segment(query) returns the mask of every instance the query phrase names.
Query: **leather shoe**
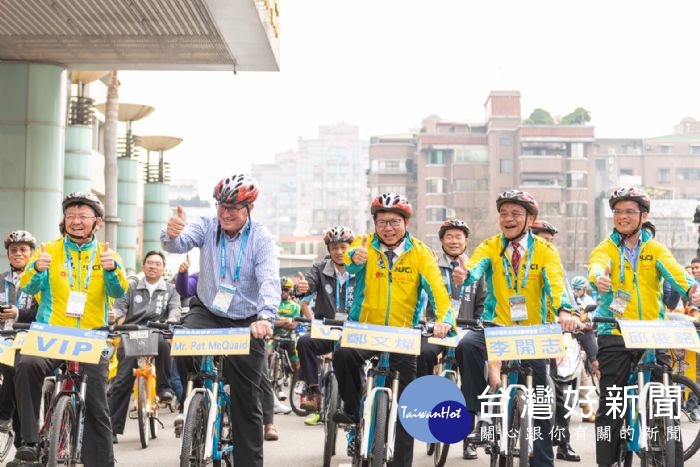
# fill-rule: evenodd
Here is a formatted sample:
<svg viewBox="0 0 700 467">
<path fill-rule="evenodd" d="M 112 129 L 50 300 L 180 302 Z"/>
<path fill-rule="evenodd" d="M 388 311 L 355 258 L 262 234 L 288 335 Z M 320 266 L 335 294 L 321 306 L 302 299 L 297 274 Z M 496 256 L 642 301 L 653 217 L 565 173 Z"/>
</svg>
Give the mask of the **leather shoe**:
<svg viewBox="0 0 700 467">
<path fill-rule="evenodd" d="M 24 444 L 18 448 L 16 452 L 15 459 L 20 460 L 26 462 L 36 462 L 38 459 L 38 450 L 36 445 Z"/>
<path fill-rule="evenodd" d="M 463 459 L 476 459 L 478 458 L 478 454 L 475 445 L 470 441 L 465 439 L 463 442 Z"/>
<path fill-rule="evenodd" d="M 275 426 L 272 424 L 268 424 L 264 426 L 264 440 L 269 441 L 275 441 L 279 439 L 279 435 L 277 430 Z"/>
<path fill-rule="evenodd" d="M 566 445 L 558 446 L 557 451 L 556 458 L 566 460 L 564 461 L 578 462 L 580 461 L 580 457 L 578 454 L 577 455 L 568 442 Z"/>
<path fill-rule="evenodd" d="M 167 402 L 172 401 L 175 396 L 173 392 L 169 389 L 161 389 L 158 393 L 158 397 L 161 402 Z"/>
<path fill-rule="evenodd" d="M 333 421 L 338 424 L 346 425 L 350 425 L 355 424 L 359 422 L 359 417 L 355 416 L 356 415 L 349 414 L 344 411 L 337 411 L 333 416 Z"/>
</svg>

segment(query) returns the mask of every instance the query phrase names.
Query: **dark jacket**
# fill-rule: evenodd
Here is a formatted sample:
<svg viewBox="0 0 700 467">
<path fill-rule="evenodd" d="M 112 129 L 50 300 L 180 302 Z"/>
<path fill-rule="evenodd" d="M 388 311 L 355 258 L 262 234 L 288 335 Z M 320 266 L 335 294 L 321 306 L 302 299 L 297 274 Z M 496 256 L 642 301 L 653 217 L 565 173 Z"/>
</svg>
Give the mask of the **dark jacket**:
<svg viewBox="0 0 700 467">
<path fill-rule="evenodd" d="M 125 317 L 124 324 L 144 324 L 148 321 L 178 321 L 181 313 L 180 298 L 173 284 L 166 283 L 162 278 L 151 296 L 146 286 L 145 279 L 141 279 L 137 282 L 130 282 L 127 294 L 114 302 L 114 308 L 117 318 Z"/>
<path fill-rule="evenodd" d="M 306 280 L 309 284 L 309 290 L 303 295 L 307 296 L 317 292 L 314 310 L 314 318 L 319 319 L 327 318 L 334 319 L 337 311 L 348 313 L 352 303 L 355 284 L 355 277 L 350 274 L 348 283 L 341 283 L 336 277 L 334 264 L 330 258 L 318 263 L 315 263 L 305 275 Z M 340 285 L 340 289 L 337 294 L 338 285 Z M 337 309 L 337 302 L 338 302 L 340 310 Z"/>
<path fill-rule="evenodd" d="M 443 280 L 452 300 L 458 300 L 461 302 L 457 316 L 458 319 L 477 319 L 481 317 L 483 310 L 484 302 L 486 298 L 485 283 L 483 277 L 478 281 L 468 286 L 464 287 L 464 291 L 460 301 L 461 287 L 453 287 L 451 276 L 453 267 L 448 261 L 444 253 L 438 258 L 438 264 Z M 429 322 L 435 320 L 435 315 L 433 310 L 429 303 L 426 309 L 426 318 Z M 465 264 L 468 259 L 467 255 L 463 255 Z"/>
<path fill-rule="evenodd" d="M 5 305 L 9 304 L 14 305 L 18 308 L 18 316 L 16 322 L 32 323 L 35 320 L 38 307 L 38 304 L 32 295 L 22 291 L 15 284 L 13 280 L 11 270 L 0 274 L 0 304 Z M 18 277 L 21 271 L 16 273 Z M 9 291 L 9 297 L 6 296 Z M 0 330 L 2 326 L 0 323 Z"/>
</svg>

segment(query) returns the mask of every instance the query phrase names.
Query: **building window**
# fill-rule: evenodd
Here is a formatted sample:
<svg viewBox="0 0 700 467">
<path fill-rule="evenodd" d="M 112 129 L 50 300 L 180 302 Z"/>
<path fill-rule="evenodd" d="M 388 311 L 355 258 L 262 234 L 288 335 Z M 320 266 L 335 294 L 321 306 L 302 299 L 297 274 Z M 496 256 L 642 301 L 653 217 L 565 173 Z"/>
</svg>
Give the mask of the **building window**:
<svg viewBox="0 0 700 467">
<path fill-rule="evenodd" d="M 406 173 L 406 161 L 399 159 L 374 159 L 371 163 L 371 167 L 372 171 L 386 172 L 397 173 Z M 340 165 L 333 166 L 327 165 L 327 170 L 329 173 L 335 171 L 341 174 L 344 168 Z M 338 169 L 333 170 L 334 166 Z"/>
<path fill-rule="evenodd" d="M 586 173 L 576 172 L 566 173 L 566 188 L 583 188 L 587 187 L 587 177 Z"/>
<path fill-rule="evenodd" d="M 522 179 L 521 185 L 526 186 L 559 186 L 558 180 L 549 178 L 529 178 L 527 179 Z"/>
<path fill-rule="evenodd" d="M 690 154 L 693 155 L 700 155 L 700 145 L 691 145 L 690 148 Z"/>
<path fill-rule="evenodd" d="M 540 216 L 544 218 L 548 217 L 561 216 L 561 207 L 560 203 L 554 202 L 547 202 L 543 203 L 540 203 Z"/>
<path fill-rule="evenodd" d="M 666 168 L 660 168 L 658 172 L 658 182 L 661 183 L 670 183 L 670 169 Z"/>
<path fill-rule="evenodd" d="M 567 217 L 587 217 L 587 203 L 567 203 Z"/>
<path fill-rule="evenodd" d="M 660 146 L 660 150 L 661 154 L 671 154 L 673 146 L 668 144 L 664 144 Z"/>
<path fill-rule="evenodd" d="M 445 165 L 447 160 L 447 150 L 432 150 L 428 152 L 428 156 L 427 165 Z"/>
<path fill-rule="evenodd" d="M 453 191 L 457 192 L 480 191 L 488 191 L 488 179 L 455 179 L 453 182 Z"/>
<path fill-rule="evenodd" d="M 511 134 L 507 133 L 501 133 L 499 137 L 499 142 L 500 146 L 511 146 L 512 144 L 512 138 Z"/>
<path fill-rule="evenodd" d="M 426 192 L 430 194 L 431 193 L 447 193 L 447 179 L 437 178 L 435 179 L 426 179 Z"/>
<path fill-rule="evenodd" d="M 700 180 L 700 168 L 676 168 L 677 179 L 683 181 L 695 181 Z"/>
<path fill-rule="evenodd" d="M 447 217 L 447 207 L 431 207 L 426 209 L 426 218 L 427 222 L 440 222 L 444 221 Z"/>
<path fill-rule="evenodd" d="M 500 173 L 511 173 L 512 171 L 512 160 L 510 159 L 500 159 Z"/>
<path fill-rule="evenodd" d="M 633 176 L 634 174 L 634 173 L 633 169 L 622 169 L 622 167 L 619 171 L 619 175 L 622 176 Z"/>
<path fill-rule="evenodd" d="M 489 156 L 488 147 L 484 146 L 474 146 L 472 147 L 456 147 L 454 150 L 454 163 L 488 162 Z"/>
</svg>

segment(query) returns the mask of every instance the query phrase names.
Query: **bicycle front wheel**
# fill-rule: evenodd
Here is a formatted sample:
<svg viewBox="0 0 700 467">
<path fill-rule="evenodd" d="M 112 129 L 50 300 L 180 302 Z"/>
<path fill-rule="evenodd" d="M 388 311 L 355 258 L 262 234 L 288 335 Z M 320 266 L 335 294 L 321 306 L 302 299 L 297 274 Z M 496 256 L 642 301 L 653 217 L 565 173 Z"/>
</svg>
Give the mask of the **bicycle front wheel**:
<svg viewBox="0 0 700 467">
<path fill-rule="evenodd" d="M 326 385 L 324 389 L 324 397 L 325 401 L 324 408 L 325 412 L 324 417 L 324 432 L 325 436 L 324 443 L 323 466 L 330 467 L 332 457 L 335 453 L 337 434 L 337 426 L 333 419 L 333 415 L 338 411 L 338 398 L 339 400 L 337 381 L 334 374 L 330 374 L 327 379 Z"/>
<path fill-rule="evenodd" d="M 643 450 L 639 453 L 642 467 L 671 467 L 675 466 L 675 458 L 676 440 L 672 437 L 674 432 L 674 428 L 677 424 L 677 420 L 671 417 L 650 417 L 647 423 L 649 429 L 647 437 L 647 450 Z"/>
<path fill-rule="evenodd" d="M 289 400 L 291 408 L 296 415 L 303 417 L 309 415 L 310 412 L 301 408 L 301 397 L 307 389 L 304 381 L 299 379 L 298 373 L 293 373 L 292 380 L 290 386 Z"/>
<path fill-rule="evenodd" d="M 77 424 L 76 409 L 70 396 L 66 395 L 59 398 L 52 416 L 49 439 L 47 467 L 55 467 L 59 464 L 63 466 L 75 466 L 77 454 L 75 451 L 76 442 Z"/>
<path fill-rule="evenodd" d="M 521 389 L 517 389 L 510 401 L 508 430 L 501 437 L 508 443 L 508 453 L 505 458 L 501 457 L 501 465 L 508 467 L 528 467 L 530 452 L 528 440 L 528 433 L 526 419 L 524 415 L 525 407 L 525 400 L 524 393 Z"/>
<path fill-rule="evenodd" d="M 697 407 L 695 404 L 700 404 L 700 386 L 695 382 L 683 375 L 677 374 L 671 374 L 670 378 L 672 385 L 680 386 L 681 394 L 681 417 L 677 420 L 684 449 L 683 456 L 684 461 L 688 461 L 700 448 L 700 424 L 694 423 L 690 417 L 692 408 Z"/>
<path fill-rule="evenodd" d="M 434 452 L 434 463 L 435 467 L 442 467 L 445 465 L 447 458 L 449 452 L 450 444 L 442 443 L 438 441 L 435 445 Z M 446 376 L 450 381 L 456 384 L 456 376 L 452 373 L 448 373 Z"/>
<path fill-rule="evenodd" d="M 387 434 L 388 417 L 389 413 L 388 407 L 388 394 L 383 391 L 376 393 L 375 404 L 375 414 L 373 436 L 372 442 L 370 463 L 371 467 L 382 467 L 384 464 L 384 457 Z"/>
<path fill-rule="evenodd" d="M 198 467 L 206 464 L 204 457 L 206 442 L 206 430 L 209 412 L 208 407 L 208 402 L 202 393 L 198 392 L 193 395 L 188 408 L 187 415 L 183 428 L 180 461 L 180 467 Z"/>
<path fill-rule="evenodd" d="M 149 439 L 148 433 L 149 417 L 147 400 L 148 394 L 148 390 L 146 380 L 142 375 L 137 378 L 137 396 L 136 404 L 140 442 L 143 449 L 147 448 Z"/>
</svg>

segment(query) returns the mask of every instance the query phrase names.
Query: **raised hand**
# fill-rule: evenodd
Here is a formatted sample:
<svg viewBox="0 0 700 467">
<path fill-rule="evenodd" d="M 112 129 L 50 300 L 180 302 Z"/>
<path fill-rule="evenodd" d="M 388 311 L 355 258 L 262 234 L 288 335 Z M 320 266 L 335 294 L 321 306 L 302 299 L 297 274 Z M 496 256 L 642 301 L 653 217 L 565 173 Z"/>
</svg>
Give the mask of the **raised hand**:
<svg viewBox="0 0 700 467">
<path fill-rule="evenodd" d="M 696 282 L 691 289 L 689 294 L 692 304 L 697 307 L 700 306 L 700 291 L 698 288 L 698 283 Z"/>
<path fill-rule="evenodd" d="M 354 264 L 359 265 L 366 263 L 368 254 L 367 247 L 367 243 L 368 239 L 367 236 L 363 236 L 361 246 L 357 247 L 353 253 L 352 260 Z"/>
<path fill-rule="evenodd" d="M 178 268 L 179 273 L 183 273 L 187 271 L 188 270 L 190 266 L 190 262 L 189 255 L 187 254 L 184 261 L 180 264 L 179 269 Z"/>
<path fill-rule="evenodd" d="M 468 276 L 463 257 L 459 255 L 458 261 L 459 265 L 454 269 L 452 271 L 451 275 L 453 284 L 455 288 L 459 288 L 464 283 Z"/>
<path fill-rule="evenodd" d="M 40 247 L 40 254 L 35 262 L 34 267 L 36 271 L 41 272 L 49 268 L 52 260 L 52 256 L 46 252 L 46 248 L 43 242 Z"/>
<path fill-rule="evenodd" d="M 309 288 L 309 286 L 308 282 L 305 278 L 304 274 L 300 272 L 298 272 L 298 280 L 296 286 L 297 292 L 301 294 L 303 294 L 307 292 Z"/>
<path fill-rule="evenodd" d="M 187 224 L 185 214 L 183 208 L 177 205 L 176 214 L 168 220 L 166 229 L 166 233 L 169 238 L 174 238 L 180 235 L 180 234 Z"/>
<path fill-rule="evenodd" d="M 109 271 L 114 271 L 116 268 L 116 264 L 114 260 L 113 253 L 109 246 L 109 242 L 105 242 L 103 250 L 100 255 L 100 262 L 104 270 Z"/>
<path fill-rule="evenodd" d="M 598 291 L 604 293 L 609 291 L 611 287 L 610 271 L 610 267 L 608 266 L 603 274 L 597 277 L 595 280 L 596 287 L 598 288 Z"/>
</svg>

